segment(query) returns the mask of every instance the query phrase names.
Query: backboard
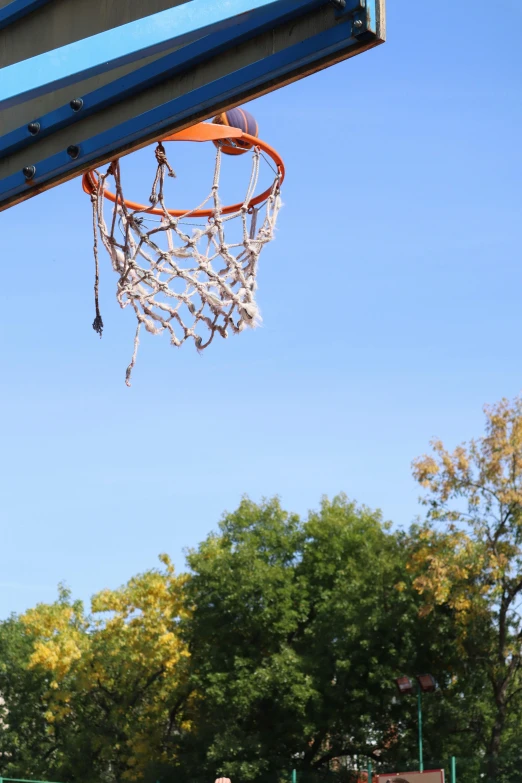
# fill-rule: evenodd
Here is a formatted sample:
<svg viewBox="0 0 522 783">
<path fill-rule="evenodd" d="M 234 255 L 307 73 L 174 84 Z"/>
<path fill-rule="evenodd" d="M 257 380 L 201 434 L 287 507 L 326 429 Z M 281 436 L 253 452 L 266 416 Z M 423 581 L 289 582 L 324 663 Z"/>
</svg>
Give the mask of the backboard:
<svg viewBox="0 0 522 783">
<path fill-rule="evenodd" d="M 0 211 L 93 168 L 214 115 L 378 45 L 385 40 L 385 0 L 137 0 L 0 0 Z"/>
</svg>

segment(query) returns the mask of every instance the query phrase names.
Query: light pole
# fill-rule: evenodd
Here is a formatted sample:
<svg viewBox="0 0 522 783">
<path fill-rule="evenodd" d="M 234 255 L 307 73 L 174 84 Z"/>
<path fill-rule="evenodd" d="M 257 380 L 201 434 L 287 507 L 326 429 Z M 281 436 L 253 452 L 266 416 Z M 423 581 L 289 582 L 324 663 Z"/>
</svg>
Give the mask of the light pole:
<svg viewBox="0 0 522 783">
<path fill-rule="evenodd" d="M 407 676 L 400 677 L 395 680 L 398 690 L 401 695 L 409 695 L 417 692 L 418 724 L 419 771 L 424 772 L 423 751 L 422 714 L 422 693 L 430 693 L 436 690 L 436 682 L 431 674 L 416 675 L 417 685 L 414 684 L 411 679 Z"/>
</svg>

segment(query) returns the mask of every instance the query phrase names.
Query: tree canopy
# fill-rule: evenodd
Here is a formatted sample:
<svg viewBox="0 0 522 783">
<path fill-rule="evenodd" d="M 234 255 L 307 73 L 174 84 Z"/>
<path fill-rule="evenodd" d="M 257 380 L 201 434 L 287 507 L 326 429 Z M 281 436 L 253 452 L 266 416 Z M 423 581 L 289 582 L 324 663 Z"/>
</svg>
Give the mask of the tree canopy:
<svg viewBox="0 0 522 783">
<path fill-rule="evenodd" d="M 0 681 L 0 690 L 4 695 L 11 734 L 5 737 L 6 773 L 27 776 L 28 765 L 39 776 L 57 777 L 63 780 L 140 779 L 151 763 L 173 761 L 173 745 L 169 741 L 173 733 L 187 730 L 182 708 L 186 701 L 188 650 L 178 631 L 185 612 L 183 588 L 187 577 L 176 576 L 168 558 L 163 556 L 163 570 L 151 571 L 132 579 L 122 589 L 102 591 L 93 597 L 90 616 L 85 615 L 82 602 L 72 602 L 68 591 L 61 589 L 58 601 L 50 605 L 41 604 L 2 628 L 0 647 L 9 645 L 5 676 Z M 13 710 L 21 697 L 37 715 L 41 747 L 35 753 L 33 745 L 20 741 L 27 731 L 23 709 Z M 14 692 L 11 672 L 15 672 L 20 680 L 20 693 Z"/>
<path fill-rule="evenodd" d="M 187 557 L 193 574 L 187 586 L 193 608 L 187 624 L 196 688 L 203 693 L 197 723 L 208 766 L 246 781 L 296 767 L 304 773 L 327 769 L 334 758 L 361 755 L 377 759 L 395 735 L 400 710 L 392 697 L 396 674 L 425 656 L 433 623 L 419 619 L 415 593 L 396 589 L 405 574 L 407 550 L 399 536 L 390 534 L 379 515 L 339 497 L 323 501 L 320 510 L 304 521 L 284 511 L 276 499 L 258 506 L 245 498 L 236 512 L 224 517 L 219 530 Z"/>
<path fill-rule="evenodd" d="M 423 615 L 429 613 L 436 606 L 445 606 L 451 611 L 459 649 L 475 684 L 475 694 L 489 688 L 489 707 L 468 727 L 488 758 L 488 778 L 498 780 L 501 745 L 515 714 L 519 725 L 522 694 L 521 666 L 522 620 L 522 400 L 518 398 L 512 403 L 506 400 L 485 409 L 486 421 L 485 435 L 467 445 L 460 445 L 450 453 L 439 440 L 433 443 L 433 452 L 414 461 L 414 476 L 427 491 L 424 502 L 428 510 L 426 522 L 415 531 L 410 570 L 415 575 L 414 586 L 424 599 Z M 454 687 L 465 688 L 465 678 L 462 672 Z"/>
<path fill-rule="evenodd" d="M 289 781 L 292 768 L 298 771 L 300 783 L 315 783 L 330 775 L 348 783 L 368 760 L 384 771 L 417 767 L 416 698 L 399 698 L 394 685 L 395 677 L 430 672 L 440 687 L 424 699 L 425 760 L 437 768 L 453 754 L 460 758 L 459 783 L 474 783 L 481 774 L 490 783 L 511 783 L 522 764 L 518 739 L 522 725 L 522 540 L 522 403 L 519 399 L 487 408 L 485 435 L 452 451 L 436 440 L 431 453 L 415 460 L 412 472 L 424 491 L 425 517 L 408 529 L 385 523 L 379 513 L 340 496 L 324 501 L 304 518 L 285 510 L 276 497 L 257 504 L 245 496 L 235 511 L 224 515 L 217 529 L 187 555 L 187 573 L 176 574 L 169 558 L 162 555 L 159 567 L 133 578 L 120 589 L 97 592 L 88 611 L 62 587 L 54 604 L 42 604 L 0 623 L 0 776 L 57 780 L 67 783 L 138 781 L 145 783 L 206 783 L 222 773 L 236 782 Z"/>
</svg>

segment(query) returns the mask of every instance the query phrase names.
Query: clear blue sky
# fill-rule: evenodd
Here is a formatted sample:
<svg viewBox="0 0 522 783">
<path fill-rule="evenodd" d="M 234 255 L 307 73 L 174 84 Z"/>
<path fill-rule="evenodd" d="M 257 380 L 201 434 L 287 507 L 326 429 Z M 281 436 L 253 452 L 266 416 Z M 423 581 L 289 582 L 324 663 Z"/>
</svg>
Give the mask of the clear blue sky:
<svg viewBox="0 0 522 783">
<path fill-rule="evenodd" d="M 106 329 L 101 342 L 93 332 L 90 205 L 77 180 L 0 215 L 3 277 L 0 313 L 2 324 L 0 617 L 54 597 L 62 579 L 84 600 L 100 588 L 117 586 L 135 573 L 156 565 L 158 552 L 167 551 L 182 568 L 184 547 L 196 545 L 247 492 L 255 500 L 278 493 L 286 507 L 306 514 L 323 496 L 343 491 L 360 502 L 379 509 L 397 525 L 408 525 L 420 510 L 409 464 L 436 434 L 452 445 L 482 432 L 482 404 L 519 393 L 522 383 L 522 265 L 521 261 L 522 63 L 519 38 L 522 10 L 519 0 L 504 0 L 501 10 L 485 0 L 389 1 L 388 44 L 253 103 L 263 137 L 281 152 L 289 168 L 277 239 L 261 257 L 259 297 L 265 324 L 259 330 L 216 343 L 200 357 L 189 344 L 176 352 L 165 338 L 144 337 L 131 390 L 123 382 L 134 327 L 130 311 L 120 311 L 114 299 L 115 279 L 103 255 L 102 308 Z M 204 157 L 193 172 L 203 183 L 209 157 Z M 147 162 L 142 154 L 134 166 L 140 178 Z"/>
</svg>

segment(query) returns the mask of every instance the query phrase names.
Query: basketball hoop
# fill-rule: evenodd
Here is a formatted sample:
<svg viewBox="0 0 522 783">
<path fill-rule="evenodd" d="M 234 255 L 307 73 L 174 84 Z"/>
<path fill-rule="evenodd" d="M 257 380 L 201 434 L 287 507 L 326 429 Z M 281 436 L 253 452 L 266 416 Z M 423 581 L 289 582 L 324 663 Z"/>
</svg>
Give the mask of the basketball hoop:
<svg viewBox="0 0 522 783">
<path fill-rule="evenodd" d="M 126 384 L 130 387 L 130 377 L 136 360 L 141 326 L 154 335 L 168 331 L 172 345 L 178 346 L 192 338 L 198 351 L 206 348 L 217 333 L 223 338 L 258 324 L 260 319 L 255 296 L 259 255 L 263 247 L 274 238 L 275 225 L 280 205 L 280 190 L 285 174 L 284 164 L 277 152 L 264 142 L 240 129 L 214 123 L 200 123 L 193 127 L 167 137 L 158 143 L 155 150 L 157 165 L 148 206 L 124 198 L 119 160 L 112 161 L 104 173 L 93 170 L 83 176 L 83 190 L 90 195 L 93 207 L 94 251 L 96 266 L 95 289 L 96 317 L 92 326 L 101 336 L 103 328 L 98 301 L 99 266 L 98 261 L 98 234 L 111 259 L 113 269 L 118 275 L 117 300 L 122 308 L 132 306 L 137 319 L 133 356 L 126 372 Z M 175 176 L 166 154 L 164 144 L 173 141 L 214 142 L 217 149 L 211 190 L 203 202 L 193 209 L 171 209 L 165 205 L 164 184 L 166 175 Z M 237 144 L 239 154 L 251 153 L 250 177 L 243 200 L 222 206 L 219 195 L 222 154 Z M 273 179 L 271 185 L 256 196 L 262 160 L 270 163 Z M 224 230 L 233 225 L 228 221 L 235 221 L 238 236 L 227 243 Z M 114 193 L 106 187 L 107 179 L 112 176 L 115 184 Z M 106 202 L 112 203 L 108 220 L 105 215 Z"/>
</svg>

